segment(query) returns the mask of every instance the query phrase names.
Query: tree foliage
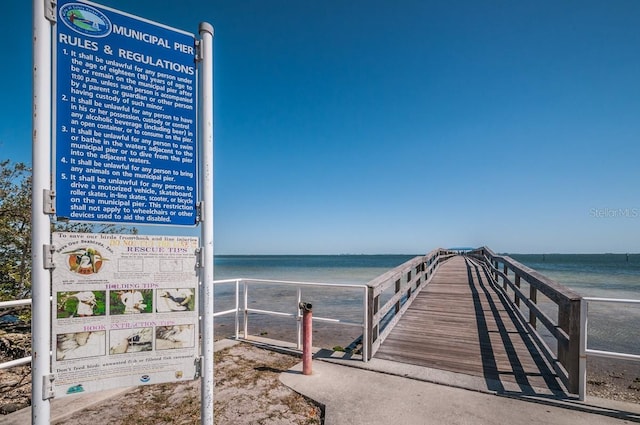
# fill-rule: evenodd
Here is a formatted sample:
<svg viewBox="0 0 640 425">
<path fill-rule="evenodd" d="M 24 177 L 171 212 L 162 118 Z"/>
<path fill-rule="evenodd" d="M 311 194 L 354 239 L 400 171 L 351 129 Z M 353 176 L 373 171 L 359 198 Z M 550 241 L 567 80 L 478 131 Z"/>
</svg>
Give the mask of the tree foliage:
<svg viewBox="0 0 640 425">
<path fill-rule="evenodd" d="M 31 170 L 25 163 L 13 163 L 9 160 L 1 160 L 0 165 L 0 300 L 29 298 L 31 289 Z M 107 233 L 137 233 L 137 228 L 109 225 L 97 225 L 82 223 L 52 222 L 51 231 Z"/>
<path fill-rule="evenodd" d="M 1 299 L 24 298 L 30 293 L 31 261 L 31 170 L 23 163 L 11 163 L 8 159 L 0 162 L 0 295 Z"/>
</svg>

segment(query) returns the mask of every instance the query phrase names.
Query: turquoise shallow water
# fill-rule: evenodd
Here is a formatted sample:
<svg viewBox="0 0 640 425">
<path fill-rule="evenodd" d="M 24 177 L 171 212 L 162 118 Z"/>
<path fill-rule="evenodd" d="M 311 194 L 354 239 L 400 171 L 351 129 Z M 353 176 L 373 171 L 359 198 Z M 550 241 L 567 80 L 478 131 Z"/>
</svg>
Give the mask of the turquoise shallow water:
<svg viewBox="0 0 640 425">
<path fill-rule="evenodd" d="M 356 284 L 363 284 L 416 255 L 304 255 L 300 256 L 216 256 L 214 271 L 216 280 L 238 278 L 245 278 Z M 577 292 L 583 296 L 640 299 L 640 254 L 544 254 L 511 254 L 513 258 Z M 608 304 L 592 304 L 590 308 L 589 348 L 622 351 L 640 354 L 640 304 L 634 307 Z M 314 314 L 348 320 L 360 320 L 362 309 L 362 299 L 357 291 L 331 291 L 324 289 L 303 292 L 306 298 L 315 303 Z M 250 303 L 252 308 L 271 309 L 287 312 L 295 311 L 296 293 L 294 289 L 270 286 L 250 289 Z M 295 330 L 295 322 L 261 315 L 251 324 L 250 333 L 268 332 L 268 334 L 292 338 L 291 329 Z M 216 311 L 233 308 L 234 296 L 232 284 L 216 288 Z M 342 340 L 358 336 L 357 329 L 338 327 L 329 327 L 323 330 L 321 325 L 319 331 L 325 333 L 323 337 L 331 344 L 331 334 L 341 334 L 339 344 L 349 343 Z M 222 333 L 229 333 L 233 327 L 230 317 L 218 320 Z M 275 329 L 289 329 L 289 335 L 279 335 Z"/>
<path fill-rule="evenodd" d="M 313 282 L 319 282 L 331 284 L 364 284 L 376 277 L 416 256 L 414 255 L 297 255 L 289 256 L 253 255 L 251 256 L 217 256 L 215 260 L 214 275 L 216 280 L 239 278 Z M 313 317 L 322 317 L 354 322 L 362 322 L 363 302 L 362 290 L 316 288 L 303 290 L 303 300 L 313 303 Z M 249 291 L 249 307 L 254 309 L 273 310 L 284 313 L 293 314 L 297 312 L 297 290 L 293 287 L 266 285 L 251 285 Z M 258 334 L 290 341 L 296 341 L 296 319 L 259 314 L 250 317 L 249 334 Z M 344 346 L 349 344 L 361 334 L 360 328 L 314 322 L 314 343 L 323 347 Z M 231 310 L 235 304 L 235 285 L 229 284 L 215 287 L 215 311 Z M 233 332 L 233 320 L 230 316 L 216 319 L 216 331 L 219 336 L 230 336 Z"/>
<path fill-rule="evenodd" d="M 542 255 L 538 254 L 532 255 L 512 254 L 512 258 L 540 272 L 584 296 L 599 297 L 632 298 L 640 299 L 640 254 L 571 254 L 548 254 Z"/>
<path fill-rule="evenodd" d="M 298 280 L 333 283 L 364 283 L 392 268 L 414 257 L 415 255 L 295 255 L 287 256 L 256 255 L 252 256 L 216 256 L 214 272 L 216 280 L 240 277 L 287 280 Z"/>
</svg>

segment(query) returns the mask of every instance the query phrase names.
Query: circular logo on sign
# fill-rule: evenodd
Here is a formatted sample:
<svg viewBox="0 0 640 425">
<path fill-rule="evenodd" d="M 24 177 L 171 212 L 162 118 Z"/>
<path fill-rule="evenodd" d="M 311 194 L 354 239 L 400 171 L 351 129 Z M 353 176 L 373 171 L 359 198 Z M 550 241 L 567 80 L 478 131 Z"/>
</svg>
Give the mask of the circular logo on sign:
<svg viewBox="0 0 640 425">
<path fill-rule="evenodd" d="M 84 275 L 98 273 L 103 264 L 103 261 L 107 259 L 102 256 L 99 251 L 92 248 L 82 248 L 71 251 L 62 252 L 68 255 L 68 262 L 70 271 Z"/>
<path fill-rule="evenodd" d="M 71 3 L 61 7 L 59 12 L 61 20 L 65 23 L 65 25 L 74 31 L 83 35 L 94 37 L 104 37 L 110 34 L 113 26 L 107 16 L 97 9 L 88 5 L 77 3 Z"/>
</svg>

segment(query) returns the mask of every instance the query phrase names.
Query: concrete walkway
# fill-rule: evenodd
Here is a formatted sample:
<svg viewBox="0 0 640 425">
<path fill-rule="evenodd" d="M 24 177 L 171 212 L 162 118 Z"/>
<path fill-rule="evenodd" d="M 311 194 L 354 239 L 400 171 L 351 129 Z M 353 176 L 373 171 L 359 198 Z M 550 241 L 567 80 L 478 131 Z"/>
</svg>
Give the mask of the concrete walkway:
<svg viewBox="0 0 640 425">
<path fill-rule="evenodd" d="M 437 384 L 390 374 L 357 368 L 316 359 L 313 364 L 313 374 L 309 376 L 302 375 L 302 363 L 281 375 L 280 379 L 285 385 L 325 406 L 325 425 L 368 425 L 398 423 L 405 425 L 467 425 L 492 425 L 498 423 L 516 424 L 618 425 L 640 421 L 640 405 L 600 399 L 589 398 L 587 403 L 572 401 L 559 402 L 551 398 L 526 399 L 501 396 L 477 390 L 470 390 Z"/>
</svg>

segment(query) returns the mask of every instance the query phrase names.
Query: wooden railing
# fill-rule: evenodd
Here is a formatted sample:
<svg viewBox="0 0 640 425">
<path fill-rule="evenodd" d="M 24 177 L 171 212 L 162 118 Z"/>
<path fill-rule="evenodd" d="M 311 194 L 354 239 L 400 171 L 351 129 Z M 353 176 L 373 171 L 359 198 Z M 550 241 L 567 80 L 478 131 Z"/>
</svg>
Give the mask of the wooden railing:
<svg viewBox="0 0 640 425">
<path fill-rule="evenodd" d="M 367 343 L 367 360 L 372 358 L 375 353 L 408 308 L 422 288 L 427 284 L 441 263 L 447 259 L 455 255 L 455 252 L 442 249 L 436 249 L 424 256 L 418 256 L 387 272 L 367 283 L 368 289 L 368 310 L 367 314 L 368 322 L 367 330 L 368 334 Z M 381 305 L 382 295 L 386 295 L 390 298 Z"/>
<path fill-rule="evenodd" d="M 508 296 L 510 291 L 513 296 L 514 310 L 528 326 L 531 333 L 542 350 L 541 351 L 570 392 L 575 393 L 579 392 L 580 358 L 580 320 L 581 296 L 568 288 L 561 285 L 538 272 L 520 263 L 508 256 L 497 255 L 488 248 L 483 247 L 466 254 L 481 260 L 486 266 L 495 283 L 499 284 L 501 278 L 503 292 Z M 557 306 L 557 322 L 541 309 L 538 300 L 538 293 L 543 294 L 546 298 Z M 543 325 L 557 343 L 557 354 L 546 344 L 538 331 L 538 324 Z M 528 318 L 521 309 L 521 303 L 528 308 Z M 528 295 L 520 288 L 525 284 L 529 287 Z"/>
</svg>

